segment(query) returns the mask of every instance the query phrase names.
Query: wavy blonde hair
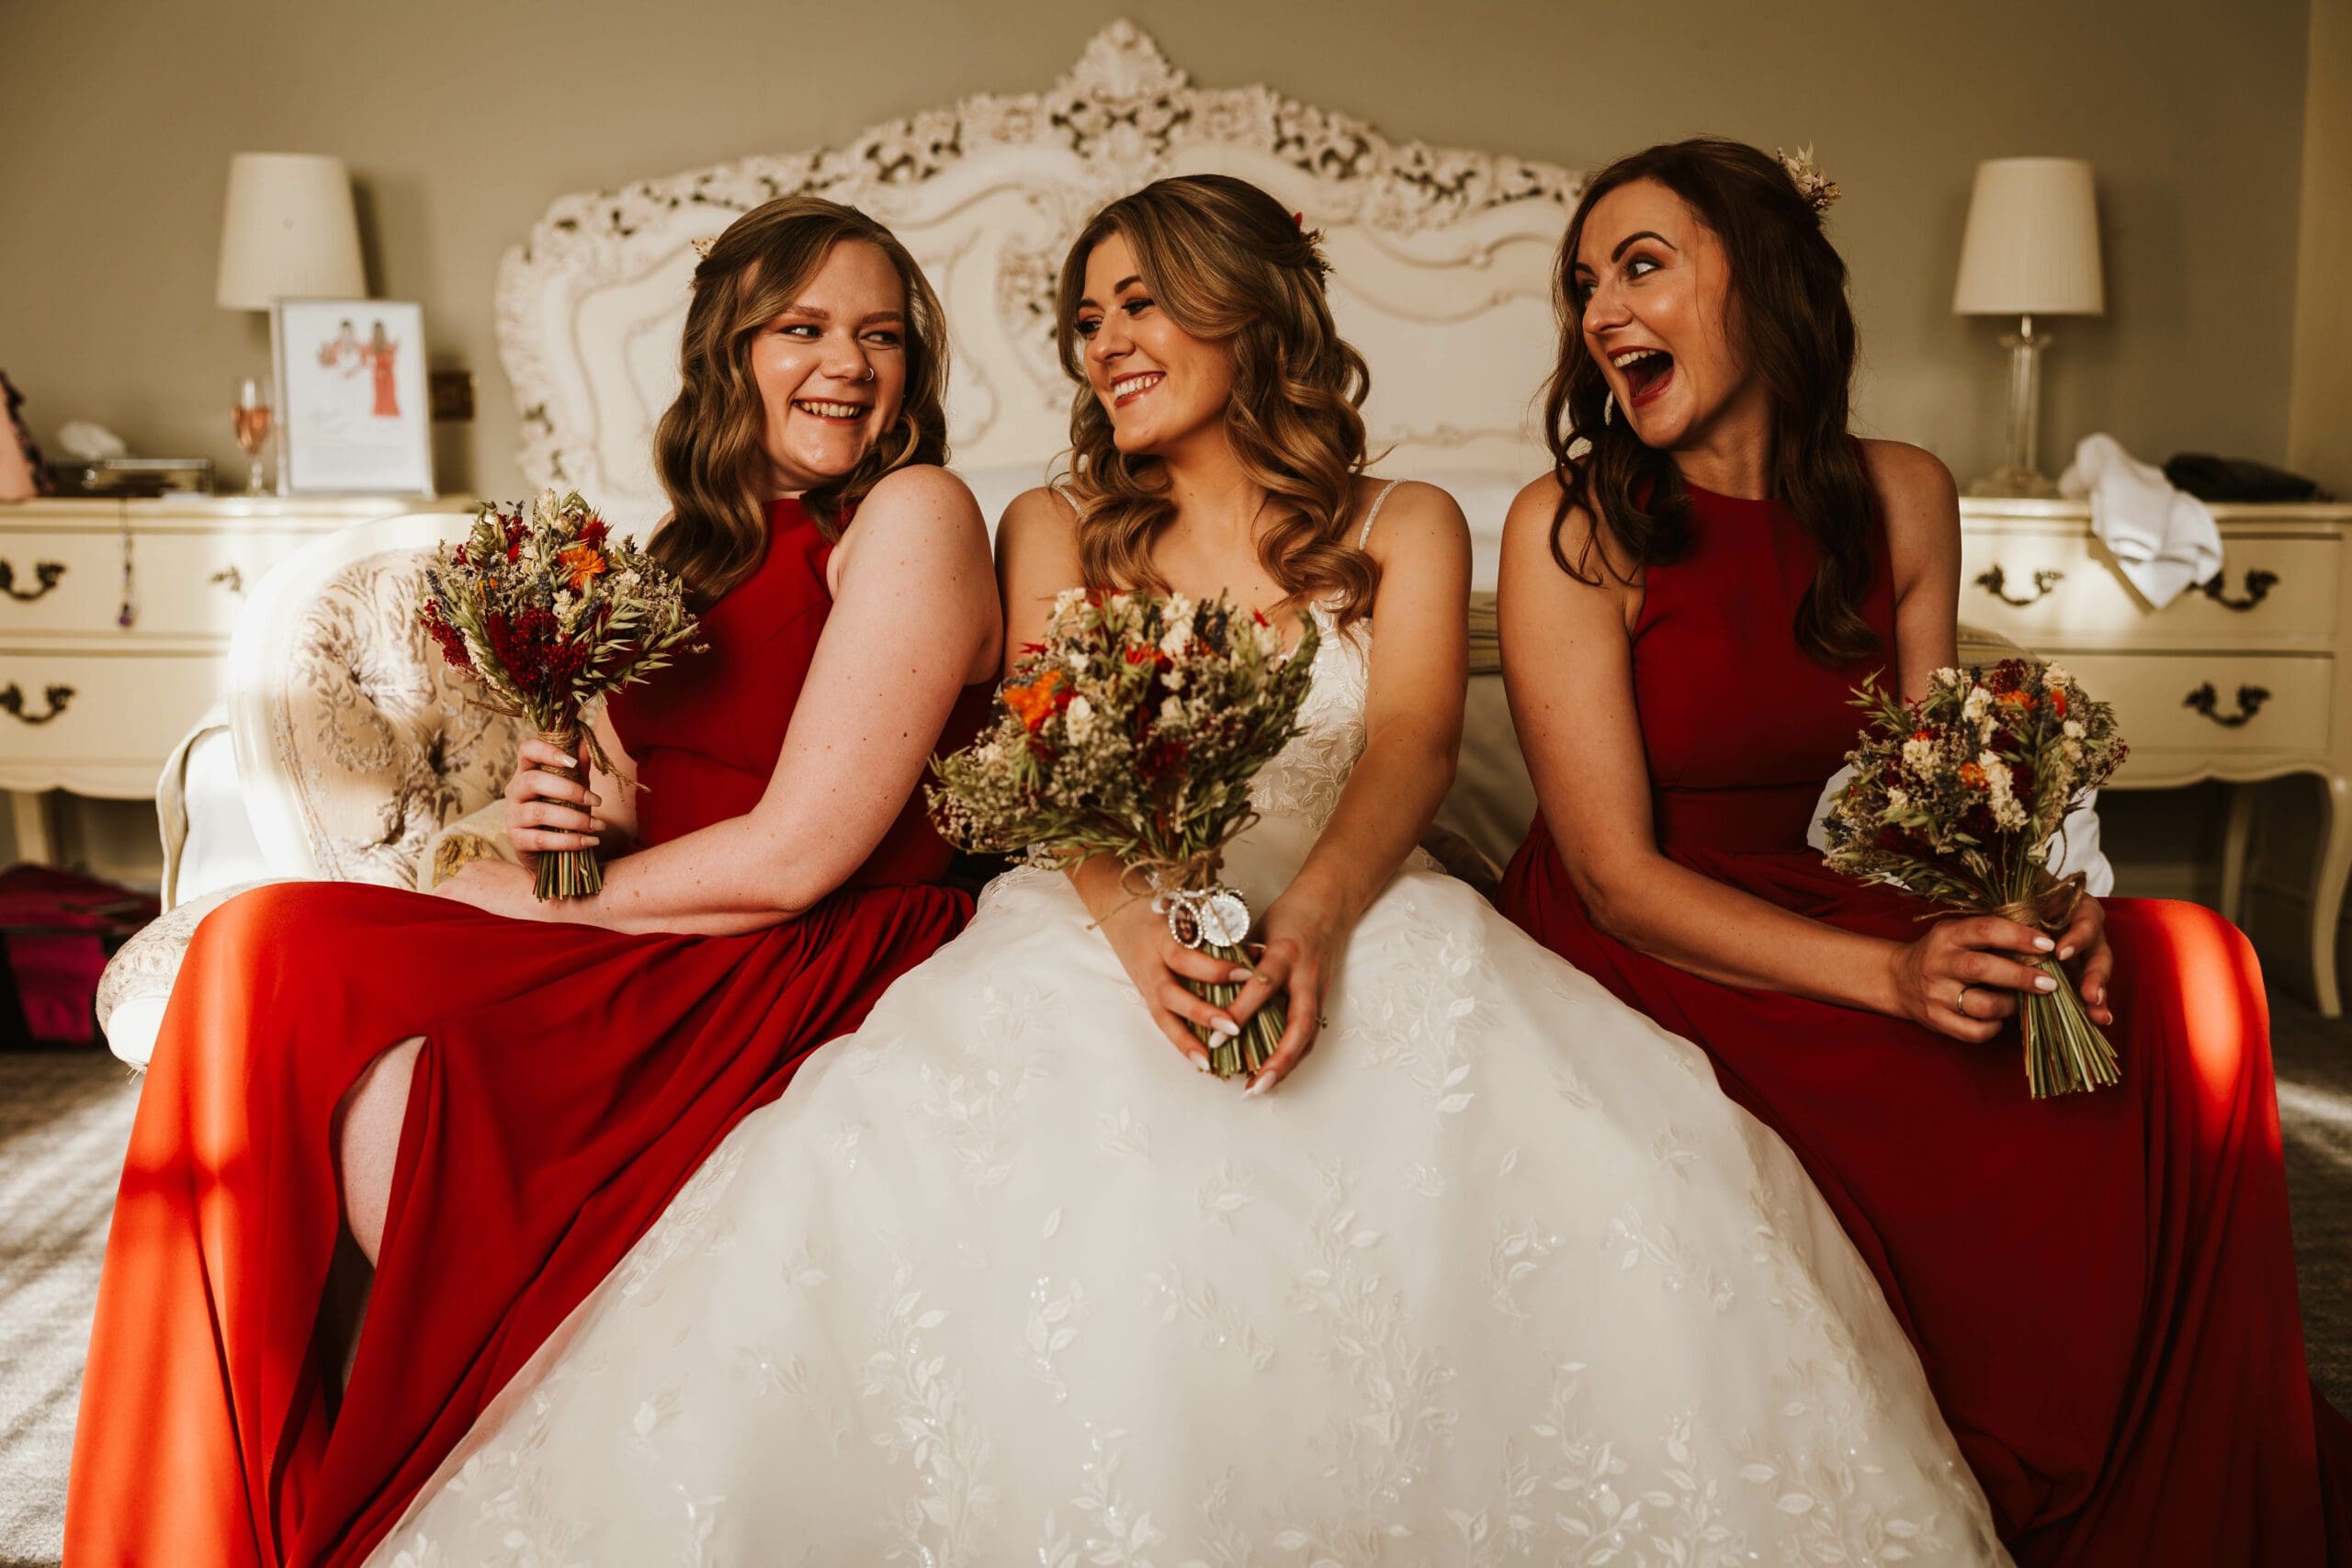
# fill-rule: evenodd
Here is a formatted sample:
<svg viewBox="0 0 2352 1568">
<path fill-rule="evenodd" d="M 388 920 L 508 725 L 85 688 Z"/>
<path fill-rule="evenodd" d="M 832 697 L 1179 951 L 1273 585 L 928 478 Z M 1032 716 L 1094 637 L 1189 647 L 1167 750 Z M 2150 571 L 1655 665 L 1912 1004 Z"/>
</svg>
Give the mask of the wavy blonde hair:
<svg viewBox="0 0 2352 1568">
<path fill-rule="evenodd" d="M 909 464 L 944 464 L 948 456 L 944 406 L 948 370 L 948 344 L 941 305 L 913 257 L 890 231 L 856 209 L 810 196 L 789 196 L 763 204 L 735 220 L 697 265 L 681 344 L 681 391 L 656 424 L 655 463 L 673 513 L 649 542 L 649 553 L 680 574 L 698 600 L 714 601 L 755 571 L 765 552 L 768 469 L 763 440 L 767 414 L 749 361 L 757 333 L 791 304 L 839 243 L 860 241 L 881 249 L 898 274 L 905 292 L 907 376 L 898 420 L 854 471 L 805 493 L 803 503 L 827 536 L 838 538 L 844 514 L 887 473 Z"/>
<path fill-rule="evenodd" d="M 1230 442 L 1246 473 L 1281 510 L 1259 542 L 1259 559 L 1294 603 L 1336 598 L 1342 625 L 1368 612 L 1378 584 L 1378 565 L 1346 535 L 1354 506 L 1354 479 L 1367 465 L 1361 408 L 1370 382 L 1365 359 L 1337 333 L 1323 284 L 1328 269 L 1313 236 L 1267 192 L 1231 175 L 1202 175 L 1161 179 L 1104 208 L 1090 221 L 1068 254 L 1058 285 L 1057 331 L 1061 364 L 1078 387 L 1072 404 L 1069 469 L 1059 485 L 1078 512 L 1081 563 L 1089 585 L 1166 590 L 1150 558 L 1150 545 L 1174 516 L 1161 458 L 1118 450 L 1110 418 L 1087 379 L 1077 317 L 1090 254 L 1114 233 L 1125 238 L 1156 305 L 1186 333 L 1226 348 L 1235 374 L 1226 417 Z"/>
</svg>

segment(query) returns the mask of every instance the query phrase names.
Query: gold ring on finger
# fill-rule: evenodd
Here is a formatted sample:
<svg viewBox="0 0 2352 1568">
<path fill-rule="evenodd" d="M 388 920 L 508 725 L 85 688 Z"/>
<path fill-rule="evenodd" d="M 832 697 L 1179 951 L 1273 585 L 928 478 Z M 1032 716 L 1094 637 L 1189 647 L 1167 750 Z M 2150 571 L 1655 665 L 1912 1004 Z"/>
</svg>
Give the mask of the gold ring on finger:
<svg viewBox="0 0 2352 1568">
<path fill-rule="evenodd" d="M 1967 1004 L 1967 998 L 1973 987 L 1969 983 L 1963 983 L 1955 1000 L 1954 1010 L 1962 1016 L 1973 1018 Z"/>
</svg>

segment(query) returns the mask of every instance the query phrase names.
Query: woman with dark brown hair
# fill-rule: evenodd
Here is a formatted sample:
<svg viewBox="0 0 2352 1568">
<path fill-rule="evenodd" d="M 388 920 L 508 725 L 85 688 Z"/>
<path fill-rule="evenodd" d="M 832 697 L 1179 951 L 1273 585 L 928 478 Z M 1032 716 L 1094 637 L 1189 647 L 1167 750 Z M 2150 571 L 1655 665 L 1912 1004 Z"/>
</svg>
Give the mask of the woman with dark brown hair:
<svg viewBox="0 0 2352 1568">
<path fill-rule="evenodd" d="M 2055 937 L 1997 918 L 1946 918 L 1898 891 L 1838 876 L 1804 843 L 1815 800 L 1858 730 L 1851 691 L 1871 674 L 1914 695 L 1955 658 L 1960 530 L 1951 476 L 1923 450 L 1847 434 L 1855 338 L 1841 262 L 1821 229 L 1819 175 L 1733 142 L 1705 140 L 1657 147 L 1611 164 L 1588 184 L 1559 254 L 1560 360 L 1546 401 L 1555 471 L 1522 491 L 1507 522 L 1499 591 L 1506 681 L 1543 810 L 1505 881 L 1505 909 L 1529 931 L 1710 1055 L 1724 1089 L 1789 1141 L 1876 1273 L 2019 1562 L 2030 1564 L 2317 1563 L 2329 1558 L 2344 1427 L 2306 1382 L 2262 987 L 2243 936 L 2207 909 L 2180 903 L 2086 900 Z M 2121 1088 L 2046 1102 L 2029 1100 L 2015 1048 L 1994 1043 L 2038 973 L 2018 960 L 2055 950 L 2123 1058 Z"/>
<path fill-rule="evenodd" d="M 700 612 L 702 649 L 613 699 L 594 722 L 616 778 L 534 740 L 510 789 L 509 833 L 523 854 L 597 845 L 614 854 L 596 897 L 542 904 L 521 865 L 476 861 L 433 897 L 356 884 L 279 885 L 231 901 L 203 922 L 186 958 L 142 1093 L 102 1280 L 69 1497 L 65 1552 L 75 1564 L 311 1564 L 361 1560 L 481 1409 L 635 1243 L 731 1126 L 778 1094 L 808 1049 L 854 1026 L 892 979 L 949 938 L 970 911 L 916 797 L 928 759 L 967 689 L 995 671 L 1001 631 L 981 518 L 943 462 L 946 338 L 937 302 L 906 249 L 865 214 L 812 197 L 785 197 L 739 218 L 695 271 L 682 355 L 683 388 L 656 437 L 673 513 L 650 547 L 684 579 Z M 374 1266 L 358 1336 L 322 1299 L 338 1250 Z"/>
<path fill-rule="evenodd" d="M 1285 637 L 1318 632 L 1298 734 L 1259 776 L 1225 872 L 1262 910 L 1263 959 L 1231 1009 L 1208 1007 L 1179 977 L 1232 976 L 1179 943 L 1115 864 L 1012 870 L 989 886 L 970 925 L 742 1127 L 620 1277 L 583 1308 L 563 1349 L 492 1416 L 381 1549 L 385 1562 L 558 1562 L 766 1561 L 783 1540 L 811 1562 L 1860 1562 L 1896 1540 L 1941 1565 L 1999 1562 L 1989 1517 L 1869 1275 L 1790 1156 L 1713 1086 L 1702 1059 L 1539 947 L 1412 850 L 1449 781 L 1464 689 L 1467 530 L 1442 491 L 1365 474 L 1363 362 L 1335 330 L 1317 243 L 1270 194 L 1229 176 L 1162 179 L 1103 209 L 1080 234 L 1061 274 L 1060 348 L 1075 393 L 1069 481 L 1014 502 L 998 536 L 1011 635 L 1034 635 L 1063 592 L 1152 589 L 1260 608 Z M 1291 1032 L 1249 1089 L 1204 1077 L 1188 1019 L 1227 1029 L 1279 987 Z"/>
</svg>

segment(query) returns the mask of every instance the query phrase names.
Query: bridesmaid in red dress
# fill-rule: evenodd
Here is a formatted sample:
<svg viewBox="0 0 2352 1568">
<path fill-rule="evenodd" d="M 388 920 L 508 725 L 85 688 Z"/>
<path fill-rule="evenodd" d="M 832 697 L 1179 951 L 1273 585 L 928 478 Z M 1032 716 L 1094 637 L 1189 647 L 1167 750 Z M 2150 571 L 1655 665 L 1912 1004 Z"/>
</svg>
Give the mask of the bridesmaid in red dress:
<svg viewBox="0 0 2352 1568">
<path fill-rule="evenodd" d="M 1954 654 L 1960 546 L 1955 490 L 1942 465 L 1920 449 L 1845 434 L 1855 338 L 1841 263 L 1820 229 L 1821 187 L 1752 148 L 1706 140 L 1653 149 L 1614 164 L 1588 185 L 1561 253 L 1562 355 L 1546 406 L 1558 469 L 1522 492 L 1507 523 L 1499 600 L 1508 684 L 1542 809 L 1505 882 L 1505 909 L 1533 935 L 1711 1055 L 1724 1089 L 1790 1143 L 1852 1235 L 1906 1330 L 2017 1558 L 2023 1564 L 2310 1564 L 2343 1560 L 2344 1425 L 2306 1380 L 2262 984 L 2241 934 L 2202 907 L 2149 900 L 2090 901 L 2053 944 L 2123 1059 L 2120 1089 L 2031 1101 L 2009 1018 L 2034 975 L 2017 959 L 2053 939 L 1997 919 L 1924 919 L 1925 904 L 1832 874 L 1804 842 L 1815 799 L 1860 728 L 1851 690 L 1874 671 L 1915 694 Z"/>
<path fill-rule="evenodd" d="M 645 788 L 566 778 L 572 760 L 533 742 L 510 793 L 516 846 L 532 852 L 635 838 L 596 898 L 541 905 L 521 867 L 478 861 L 433 897 L 353 884 L 291 885 L 250 893 L 209 918 L 190 948 L 143 1089 L 105 1265 L 69 1492 L 65 1555 L 77 1566 L 347 1563 L 361 1559 L 489 1399 L 627 1251 L 732 1125 L 777 1094 L 811 1047 L 855 1027 L 883 988 L 960 929 L 970 900 L 940 884 L 949 856 L 925 822 L 917 788 L 934 746 L 997 669 L 1001 627 L 987 536 L 970 494 L 942 470 L 946 343 L 938 303 L 903 246 L 859 212 L 810 198 L 785 198 L 739 219 L 696 271 L 682 354 L 684 387 L 656 437 L 673 513 L 652 546 L 695 590 L 707 649 L 615 699 L 598 724 L 605 747 Z M 356 1347 L 325 1301 L 331 1263 L 346 1235 L 375 1269 Z"/>
</svg>

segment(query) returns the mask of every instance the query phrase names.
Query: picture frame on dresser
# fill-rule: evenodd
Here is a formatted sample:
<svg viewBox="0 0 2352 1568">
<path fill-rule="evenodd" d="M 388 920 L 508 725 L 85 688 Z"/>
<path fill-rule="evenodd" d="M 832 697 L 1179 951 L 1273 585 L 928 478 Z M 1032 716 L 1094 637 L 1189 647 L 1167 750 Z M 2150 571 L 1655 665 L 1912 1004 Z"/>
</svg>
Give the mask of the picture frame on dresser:
<svg viewBox="0 0 2352 1568">
<path fill-rule="evenodd" d="M 398 496 L 428 499 L 435 495 L 422 308 L 414 302 L 360 299 L 286 299 L 272 307 L 277 385 L 279 389 L 283 489 L 287 494 Z"/>
</svg>

